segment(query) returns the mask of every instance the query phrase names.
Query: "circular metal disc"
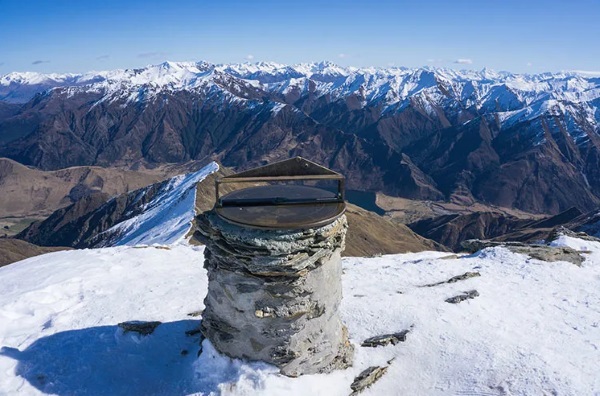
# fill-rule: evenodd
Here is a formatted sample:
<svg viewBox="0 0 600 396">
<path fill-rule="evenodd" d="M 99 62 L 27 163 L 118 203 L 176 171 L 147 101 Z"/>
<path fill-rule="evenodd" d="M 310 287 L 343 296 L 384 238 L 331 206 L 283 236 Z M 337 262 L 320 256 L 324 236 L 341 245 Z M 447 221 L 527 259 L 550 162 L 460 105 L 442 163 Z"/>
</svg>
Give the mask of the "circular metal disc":
<svg viewBox="0 0 600 396">
<path fill-rule="evenodd" d="M 222 197 L 223 206 L 215 208 L 218 215 L 226 220 L 235 224 L 249 227 L 269 229 L 297 229 L 318 227 L 331 223 L 344 212 L 346 206 L 344 202 L 321 202 L 325 200 L 336 200 L 336 193 L 319 188 L 297 185 L 268 185 L 237 190 Z M 259 202 L 261 204 L 245 205 L 249 202 Z M 289 204 L 284 203 L 289 201 L 297 203 Z"/>
</svg>

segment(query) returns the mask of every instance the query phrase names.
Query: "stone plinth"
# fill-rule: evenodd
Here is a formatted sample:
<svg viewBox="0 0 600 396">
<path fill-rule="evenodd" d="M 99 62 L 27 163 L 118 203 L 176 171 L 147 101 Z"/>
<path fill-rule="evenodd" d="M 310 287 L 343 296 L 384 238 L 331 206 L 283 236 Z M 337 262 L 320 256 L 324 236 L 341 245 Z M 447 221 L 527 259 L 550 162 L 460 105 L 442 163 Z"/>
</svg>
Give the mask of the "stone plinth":
<svg viewBox="0 0 600 396">
<path fill-rule="evenodd" d="M 220 352 L 232 357 L 263 361 L 278 366 L 283 374 L 290 376 L 327 372 L 351 365 L 353 346 L 348 342 L 347 330 L 339 318 L 338 311 L 342 296 L 341 283 L 341 253 L 344 248 L 347 223 L 344 215 L 330 224 L 316 229 L 287 231 L 253 229 L 230 224 L 211 211 L 198 216 L 198 228 L 206 244 L 204 265 L 208 272 L 209 283 L 202 323 L 203 333 Z"/>
</svg>

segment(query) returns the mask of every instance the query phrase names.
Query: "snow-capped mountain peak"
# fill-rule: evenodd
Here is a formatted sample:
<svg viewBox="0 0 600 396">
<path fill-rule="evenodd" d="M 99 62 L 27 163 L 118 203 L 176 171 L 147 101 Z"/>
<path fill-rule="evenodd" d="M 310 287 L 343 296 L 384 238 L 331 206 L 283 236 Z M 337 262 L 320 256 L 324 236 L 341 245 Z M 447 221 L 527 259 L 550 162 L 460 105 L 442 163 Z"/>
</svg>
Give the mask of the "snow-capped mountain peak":
<svg viewBox="0 0 600 396">
<path fill-rule="evenodd" d="M 343 98 L 361 89 L 368 102 L 385 98 L 388 106 L 391 100 L 400 100 L 428 89 L 437 88 L 440 83 L 449 89 L 441 95 L 451 96 L 467 105 L 486 106 L 482 101 L 503 100 L 493 93 L 505 87 L 512 91 L 523 105 L 529 105 L 538 100 L 546 98 L 579 102 L 595 100 L 600 96 L 600 83 L 593 72 L 578 72 L 545 73 L 536 75 L 508 73 L 485 69 L 478 71 L 437 68 L 345 68 L 328 61 L 287 65 L 271 62 L 265 62 L 213 65 L 206 62 L 166 62 L 137 69 L 125 69 L 77 74 L 45 74 L 30 72 L 6 74 L 0 77 L 0 100 L 12 102 L 23 102 L 29 99 L 36 93 L 52 88 L 73 87 L 83 90 L 114 92 L 128 89 L 135 90 L 143 86 L 172 90 L 194 90 L 226 75 L 258 87 L 267 92 L 277 92 L 283 84 L 288 85 L 303 79 L 312 81 L 317 92 L 332 94 L 336 97 Z M 462 94 L 467 85 L 473 94 L 466 99 Z M 381 92 L 384 85 L 386 92 Z"/>
</svg>

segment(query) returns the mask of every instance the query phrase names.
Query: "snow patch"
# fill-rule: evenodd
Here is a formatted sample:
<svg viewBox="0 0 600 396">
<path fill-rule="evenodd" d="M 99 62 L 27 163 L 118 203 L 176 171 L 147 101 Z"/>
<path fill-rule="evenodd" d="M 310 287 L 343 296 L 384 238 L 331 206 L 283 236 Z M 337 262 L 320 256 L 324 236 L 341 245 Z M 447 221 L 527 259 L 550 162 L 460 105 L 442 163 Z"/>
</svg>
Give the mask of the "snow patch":
<svg viewBox="0 0 600 396">
<path fill-rule="evenodd" d="M 195 215 L 196 184 L 218 170 L 218 165 L 213 162 L 196 172 L 177 176 L 169 180 L 156 197 L 145 206 L 142 213 L 118 224 L 105 231 L 106 234 L 118 236 L 116 240 L 111 240 L 110 244 L 113 246 L 130 245 L 173 244 L 183 240 L 189 230 L 191 222 Z"/>
</svg>

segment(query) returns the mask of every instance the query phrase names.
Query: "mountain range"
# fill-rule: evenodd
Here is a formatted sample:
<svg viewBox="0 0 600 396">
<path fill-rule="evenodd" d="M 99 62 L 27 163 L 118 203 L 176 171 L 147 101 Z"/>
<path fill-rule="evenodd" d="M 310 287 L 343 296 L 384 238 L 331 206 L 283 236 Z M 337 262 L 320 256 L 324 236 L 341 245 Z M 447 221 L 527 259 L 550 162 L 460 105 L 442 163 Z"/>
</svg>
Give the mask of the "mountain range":
<svg viewBox="0 0 600 396">
<path fill-rule="evenodd" d="M 407 198 L 468 204 L 479 202 L 536 213 L 555 214 L 575 206 L 584 213 L 600 205 L 600 76 L 571 72 L 528 75 L 489 71 L 457 71 L 449 69 L 347 68 L 326 62 L 290 66 L 273 63 L 215 65 L 206 62 L 164 63 L 144 68 L 75 74 L 11 73 L 0 77 L 0 155 L 46 170 L 82 165 L 125 166 L 142 162 L 151 165 L 213 159 L 238 170 L 299 154 L 347 175 L 349 189 L 376 192 Z"/>
</svg>

